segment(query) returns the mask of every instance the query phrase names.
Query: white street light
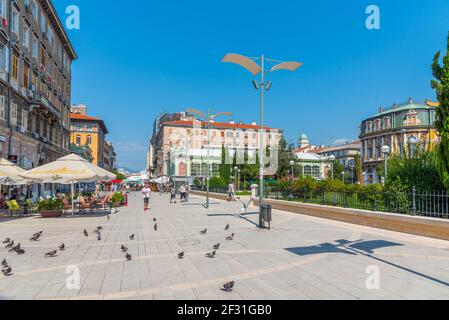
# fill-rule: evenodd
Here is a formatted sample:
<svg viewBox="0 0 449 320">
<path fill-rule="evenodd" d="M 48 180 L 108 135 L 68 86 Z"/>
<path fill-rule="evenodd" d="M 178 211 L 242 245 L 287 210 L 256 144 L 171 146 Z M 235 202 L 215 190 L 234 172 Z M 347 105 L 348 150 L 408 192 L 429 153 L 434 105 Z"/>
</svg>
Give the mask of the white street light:
<svg viewBox="0 0 449 320">
<path fill-rule="evenodd" d="M 293 180 L 294 178 L 294 171 L 295 161 L 291 160 L 293 161 L 290 161 L 291 171 L 291 176 Z"/>
<path fill-rule="evenodd" d="M 388 161 L 389 155 L 391 151 L 390 147 L 386 145 L 381 148 L 381 151 L 384 156 L 384 171 L 385 171 L 383 179 L 383 184 L 384 186 L 388 175 Z"/>
<path fill-rule="evenodd" d="M 260 170 L 260 177 L 259 198 L 260 208 L 259 227 L 263 228 L 262 214 L 262 210 L 264 199 L 264 168 L 265 170 L 264 154 L 264 92 L 269 90 L 272 86 L 271 81 L 267 83 L 265 81 L 265 74 L 280 70 L 295 71 L 304 64 L 297 62 L 285 62 L 267 58 L 263 55 L 260 57 L 247 57 L 242 55 L 230 53 L 225 56 L 222 61 L 224 63 L 232 63 L 240 66 L 251 72 L 253 76 L 261 74 L 261 83 L 253 82 L 254 87 L 258 90 L 260 90 L 260 148 L 259 152 Z M 266 72 L 266 63 L 272 64 L 272 67 Z M 254 61 L 260 61 L 260 65 Z"/>
</svg>

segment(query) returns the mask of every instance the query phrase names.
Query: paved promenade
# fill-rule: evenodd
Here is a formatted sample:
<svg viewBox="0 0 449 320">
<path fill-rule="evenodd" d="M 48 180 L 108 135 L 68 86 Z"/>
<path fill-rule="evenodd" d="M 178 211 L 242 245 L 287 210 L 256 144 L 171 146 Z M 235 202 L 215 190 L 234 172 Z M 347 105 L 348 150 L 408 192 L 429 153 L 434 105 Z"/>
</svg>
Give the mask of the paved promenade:
<svg viewBox="0 0 449 320">
<path fill-rule="evenodd" d="M 7 236 L 21 243 L 27 254 L 18 257 L 0 246 L 0 260 L 6 258 L 13 269 L 13 276 L 0 278 L 0 297 L 6 299 L 246 299 L 449 299 L 449 242 L 357 226 L 284 212 L 274 212 L 272 230 L 260 230 L 255 227 L 258 216 L 250 213 L 242 216 L 240 204 L 212 200 L 211 210 L 206 210 L 200 204 L 205 200 L 195 195 L 189 204 L 169 204 L 168 196 L 152 195 L 152 210 L 148 213 L 143 212 L 140 194 L 131 194 L 129 207 L 123 208 L 109 220 L 105 216 L 52 219 L 28 218 L 0 222 L 1 243 Z M 79 268 L 79 288 L 67 288 L 66 281 L 75 268 Z M 57 249 L 63 242 L 68 248 L 53 258 L 44 258 L 45 253 Z M 237 282 L 233 293 L 222 292 L 219 287 L 229 281 Z M 206 258 L 205 254 L 212 251 L 212 246 L 220 241 L 221 246 L 215 259 Z M 120 248 L 122 244 L 128 247 L 133 260 L 127 262 Z M 44 233 L 40 242 L 30 242 L 29 238 L 41 229 Z M 102 238 L 99 242 L 92 232 L 98 225 L 103 227 Z M 233 242 L 224 239 L 232 233 L 236 233 Z M 185 251 L 185 258 L 179 261 L 177 253 Z M 154 230 L 154 217 L 158 222 L 158 231 Z M 84 228 L 90 232 L 89 238 L 83 235 Z M 205 228 L 209 229 L 206 235 L 199 234 Z M 227 224 L 231 225 L 229 231 L 223 230 Z M 135 240 L 128 239 L 134 233 Z"/>
</svg>

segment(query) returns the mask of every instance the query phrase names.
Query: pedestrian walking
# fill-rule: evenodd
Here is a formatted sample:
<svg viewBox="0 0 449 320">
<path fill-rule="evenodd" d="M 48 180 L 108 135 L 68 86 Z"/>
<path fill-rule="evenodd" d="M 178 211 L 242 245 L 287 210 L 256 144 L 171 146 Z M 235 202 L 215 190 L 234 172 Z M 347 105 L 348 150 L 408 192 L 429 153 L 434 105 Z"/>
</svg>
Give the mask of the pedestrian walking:
<svg viewBox="0 0 449 320">
<path fill-rule="evenodd" d="M 170 195 L 170 203 L 176 202 L 176 188 L 174 186 L 171 188 Z"/>
<path fill-rule="evenodd" d="M 149 185 L 146 184 L 144 188 L 143 188 L 141 192 L 142 192 L 144 203 L 144 211 L 148 211 L 149 209 L 149 203 L 151 195 L 151 190 L 149 186 Z"/>
<path fill-rule="evenodd" d="M 231 182 L 228 186 L 228 197 L 229 201 L 236 201 L 235 192 L 235 185 L 232 183 Z"/>
<path fill-rule="evenodd" d="M 186 196 L 186 189 L 185 185 L 181 185 L 181 188 L 180 186 L 179 191 L 181 195 L 181 203 L 185 202 Z"/>
</svg>

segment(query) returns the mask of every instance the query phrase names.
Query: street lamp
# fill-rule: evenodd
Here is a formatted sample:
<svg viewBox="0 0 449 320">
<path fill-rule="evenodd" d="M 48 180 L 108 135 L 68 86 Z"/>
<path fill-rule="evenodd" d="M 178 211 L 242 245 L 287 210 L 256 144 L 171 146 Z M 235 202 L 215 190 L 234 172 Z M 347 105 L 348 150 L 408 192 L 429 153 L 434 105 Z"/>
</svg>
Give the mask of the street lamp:
<svg viewBox="0 0 449 320">
<path fill-rule="evenodd" d="M 241 171 L 239 168 L 237 172 L 238 172 L 238 191 L 240 191 L 241 177 Z"/>
<path fill-rule="evenodd" d="M 290 161 L 291 171 L 291 175 L 293 181 L 294 178 L 294 169 L 295 161 L 291 160 L 293 161 Z"/>
<path fill-rule="evenodd" d="M 253 84 L 256 90 L 260 90 L 260 145 L 259 150 L 260 172 L 260 179 L 259 196 L 260 210 L 259 227 L 262 227 L 262 208 L 264 200 L 264 168 L 265 170 L 264 154 L 264 92 L 270 90 L 272 86 L 272 81 L 265 82 L 265 77 L 266 73 L 271 73 L 280 70 L 285 70 L 294 72 L 304 64 L 297 62 L 285 62 L 267 58 L 263 55 L 260 57 L 248 57 L 237 54 L 227 54 L 222 61 L 224 63 L 232 63 L 240 66 L 251 72 L 253 76 L 261 74 L 261 82 L 253 81 Z M 266 63 L 273 66 L 266 72 Z M 260 65 L 255 62 L 260 60 Z"/>
<path fill-rule="evenodd" d="M 207 210 L 210 206 L 210 190 L 209 186 L 210 174 L 210 130 L 213 126 L 212 120 L 221 115 L 232 116 L 232 112 L 220 112 L 215 114 L 211 114 L 210 108 L 208 111 L 207 115 L 200 111 L 195 109 L 187 109 L 185 113 L 189 113 L 197 115 L 199 119 L 203 121 L 207 129 L 208 138 L 207 139 L 207 165 L 206 188 L 206 204 L 204 205 Z"/>
<path fill-rule="evenodd" d="M 413 136 L 412 136 L 408 139 L 410 158 L 412 158 L 413 157 L 416 149 L 416 146 L 418 142 L 417 138 Z"/>
<path fill-rule="evenodd" d="M 345 177 L 346 173 L 344 170 L 342 173 L 342 180 L 345 185 Z"/>
<path fill-rule="evenodd" d="M 331 175 L 333 181 L 334 179 L 334 162 L 336 161 L 336 157 L 333 155 L 332 154 L 329 158 L 329 159 L 331 163 Z"/>
<path fill-rule="evenodd" d="M 381 148 L 381 151 L 384 156 L 384 171 L 385 171 L 383 179 L 383 184 L 384 186 L 387 178 L 388 172 L 388 160 L 390 152 L 391 151 L 389 146 L 386 145 Z"/>
</svg>

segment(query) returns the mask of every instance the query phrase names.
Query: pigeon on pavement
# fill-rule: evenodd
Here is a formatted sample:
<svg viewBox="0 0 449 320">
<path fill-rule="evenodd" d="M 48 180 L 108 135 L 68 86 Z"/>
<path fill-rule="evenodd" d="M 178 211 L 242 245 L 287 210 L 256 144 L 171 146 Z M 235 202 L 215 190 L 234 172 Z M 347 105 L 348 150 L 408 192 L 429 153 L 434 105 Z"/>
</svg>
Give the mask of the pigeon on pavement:
<svg viewBox="0 0 449 320">
<path fill-rule="evenodd" d="M 186 253 L 182 252 L 178 254 L 178 258 L 181 259 L 183 259 L 185 255 L 185 254 Z"/>
<path fill-rule="evenodd" d="M 216 251 L 213 251 L 213 252 L 205 254 L 207 255 L 205 256 L 212 259 L 216 257 Z"/>
<path fill-rule="evenodd" d="M 55 257 L 57 253 L 57 250 L 53 251 L 52 251 L 45 254 L 45 256 L 46 258 L 51 257 Z"/>
<path fill-rule="evenodd" d="M 233 281 L 228 283 L 227 283 L 222 286 L 221 289 L 223 291 L 228 292 L 232 292 L 234 288 L 235 284 L 235 282 Z"/>
</svg>

